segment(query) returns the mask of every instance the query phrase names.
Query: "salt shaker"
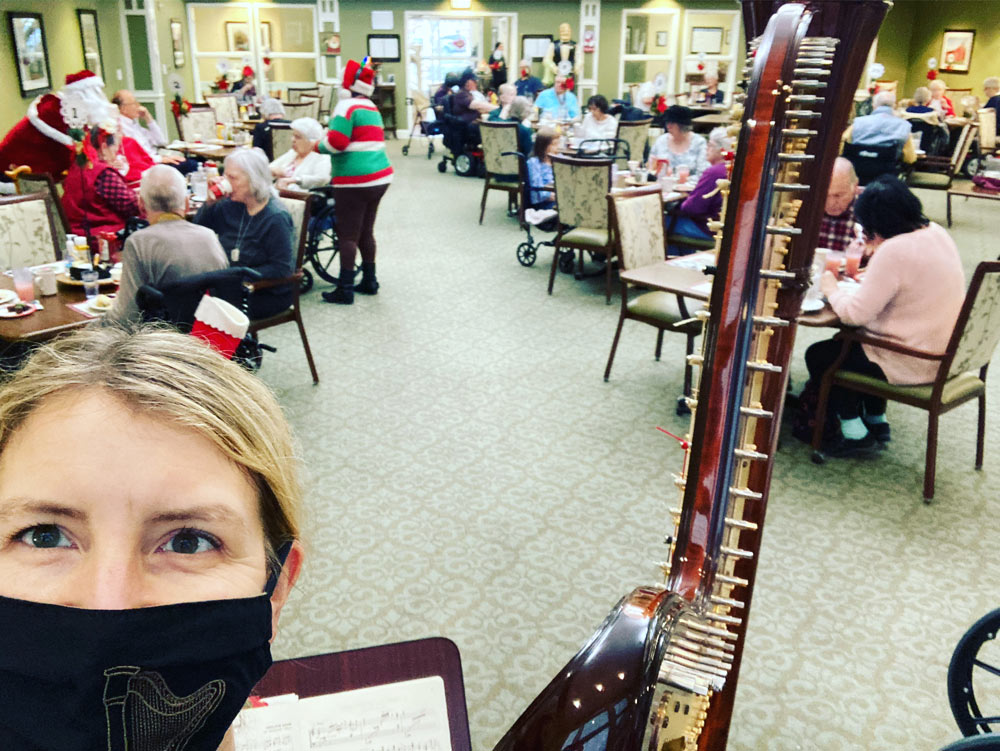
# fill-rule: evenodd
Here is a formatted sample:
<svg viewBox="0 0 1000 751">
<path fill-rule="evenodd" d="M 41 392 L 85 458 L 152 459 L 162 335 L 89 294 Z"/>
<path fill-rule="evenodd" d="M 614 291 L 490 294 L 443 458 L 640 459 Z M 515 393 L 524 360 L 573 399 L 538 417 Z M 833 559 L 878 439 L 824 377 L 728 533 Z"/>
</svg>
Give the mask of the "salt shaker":
<svg viewBox="0 0 1000 751">
<path fill-rule="evenodd" d="M 41 296 L 48 296 L 55 295 L 57 291 L 56 277 L 55 270 L 50 266 L 45 266 L 40 271 L 37 278 L 38 291 Z"/>
</svg>

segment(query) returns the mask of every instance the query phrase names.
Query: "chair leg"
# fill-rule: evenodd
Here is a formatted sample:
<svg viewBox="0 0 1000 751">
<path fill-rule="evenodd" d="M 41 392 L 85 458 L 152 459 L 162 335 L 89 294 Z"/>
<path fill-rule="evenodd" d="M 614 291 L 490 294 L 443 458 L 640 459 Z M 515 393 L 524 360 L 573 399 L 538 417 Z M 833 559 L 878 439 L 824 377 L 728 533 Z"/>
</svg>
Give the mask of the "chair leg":
<svg viewBox="0 0 1000 751">
<path fill-rule="evenodd" d="M 822 441 L 828 407 L 828 401 L 832 383 L 832 378 L 824 377 L 821 382 L 819 397 L 815 417 L 815 423 L 812 442 L 813 453 L 813 460 L 822 463 L 822 458 L 819 453 L 822 447 Z"/>
<path fill-rule="evenodd" d="M 986 422 L 986 396 L 984 391 L 978 399 L 979 406 L 976 460 L 975 468 L 978 470 L 982 469 L 984 454 L 984 446 Z"/>
<path fill-rule="evenodd" d="M 314 385 L 319 383 L 319 378 L 310 347 L 299 308 L 296 306 L 295 318 L 309 366 L 312 376 Z"/>
<path fill-rule="evenodd" d="M 604 374 L 604 380 L 606 383 L 609 379 L 610 373 L 622 330 L 625 316 L 620 314 L 618 323 Z"/>
<path fill-rule="evenodd" d="M 952 220 L 951 201 L 952 197 L 950 191 L 946 191 L 946 208 L 947 226 L 950 228 L 952 225 Z"/>
<path fill-rule="evenodd" d="M 662 344 L 664 336 L 665 330 L 661 328 L 658 330 L 656 346 L 655 353 L 655 360 L 660 362 L 661 356 Z"/>
<path fill-rule="evenodd" d="M 489 181 L 488 176 L 484 182 L 484 187 L 481 202 L 481 208 L 479 220 L 479 224 L 481 225 L 483 219 L 489 186 Z"/>
<path fill-rule="evenodd" d="M 606 304 L 610 305 L 611 299 L 611 281 L 612 265 L 613 265 L 611 253 L 609 249 L 606 253 L 606 262 L 605 266 L 606 272 Z"/>
<path fill-rule="evenodd" d="M 923 495 L 925 503 L 930 503 L 934 495 L 936 463 L 936 456 L 939 416 L 936 410 L 932 408 L 929 413 L 924 482 Z"/>
<path fill-rule="evenodd" d="M 550 276 L 548 286 L 548 294 L 551 295 L 553 290 L 554 280 L 560 255 L 560 247 L 557 242 L 554 246 L 554 253 L 550 272 Z"/>
</svg>

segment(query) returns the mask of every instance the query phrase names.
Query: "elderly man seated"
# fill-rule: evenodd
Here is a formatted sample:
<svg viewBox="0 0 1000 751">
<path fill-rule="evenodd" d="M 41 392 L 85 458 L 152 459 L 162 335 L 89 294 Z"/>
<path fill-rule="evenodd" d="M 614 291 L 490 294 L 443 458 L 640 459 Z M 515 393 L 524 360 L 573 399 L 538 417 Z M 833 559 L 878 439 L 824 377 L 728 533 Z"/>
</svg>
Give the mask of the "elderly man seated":
<svg viewBox="0 0 1000 751">
<path fill-rule="evenodd" d="M 873 96 L 873 114 L 856 118 L 844 134 L 844 140 L 849 143 L 870 146 L 888 146 L 895 145 L 897 149 L 897 158 L 901 158 L 904 163 L 910 164 L 916 161 L 916 151 L 911 138 L 912 129 L 910 123 L 905 119 L 896 115 L 894 109 L 896 100 L 894 92 L 882 91 Z"/>
<path fill-rule="evenodd" d="M 510 104 L 518 94 L 514 84 L 504 83 L 498 87 L 499 108 L 492 110 L 488 116 L 488 120 L 493 121 L 500 121 L 509 119 Z"/>
<path fill-rule="evenodd" d="M 138 102 L 133 92 L 123 89 L 116 92 L 111 100 L 118 107 L 120 128 L 124 136 L 137 142 L 153 161 L 168 164 L 179 164 L 185 161 L 182 157 L 174 155 L 161 155 L 158 150 L 167 145 L 167 140 L 157 122 L 150 114 L 146 107 Z"/>
<path fill-rule="evenodd" d="M 997 121 L 997 135 L 1000 135 L 1000 78 L 996 77 L 989 77 L 984 82 L 983 87 L 985 96 L 987 100 L 984 106 L 986 108 L 991 108 L 998 112 Z"/>
<path fill-rule="evenodd" d="M 269 97 L 264 99 L 260 106 L 260 112 L 262 121 L 255 126 L 252 136 L 252 146 L 263 150 L 269 161 L 273 161 L 275 157 L 272 152 L 271 125 L 277 123 L 289 124 L 282 102 L 276 99 Z"/>
<path fill-rule="evenodd" d="M 821 225 L 817 247 L 840 251 L 845 251 L 848 245 L 859 236 L 853 209 L 854 202 L 859 192 L 858 185 L 859 181 L 853 166 L 846 158 L 838 157 L 835 163 L 826 200 L 823 219 Z"/>
<path fill-rule="evenodd" d="M 498 107 L 490 103 L 478 89 L 478 78 L 471 67 L 462 72 L 459 82 L 459 91 L 453 94 L 452 107 L 452 114 L 468 124 L 474 123 L 483 114 L 487 114 Z"/>
<path fill-rule="evenodd" d="M 544 89 L 542 81 L 531 73 L 531 63 L 530 59 L 523 59 L 520 63 L 520 76 L 515 83 L 517 96 L 527 97 L 532 100 Z"/>
<path fill-rule="evenodd" d="M 123 324 L 138 320 L 141 316 L 135 300 L 136 291 L 144 284 L 159 287 L 195 274 L 228 268 L 229 264 L 217 237 L 212 230 L 185 220 L 188 199 L 184 179 L 178 171 L 166 165 L 155 165 L 143 174 L 140 187 L 140 202 L 151 226 L 133 233 L 127 238 L 122 251 L 122 279 L 113 306 L 104 319 L 106 323 Z"/>
<path fill-rule="evenodd" d="M 540 119 L 578 119 L 580 115 L 579 103 L 574 93 L 566 88 L 566 76 L 557 75 L 551 88 L 546 89 L 539 94 L 535 102 L 540 111 Z"/>
</svg>

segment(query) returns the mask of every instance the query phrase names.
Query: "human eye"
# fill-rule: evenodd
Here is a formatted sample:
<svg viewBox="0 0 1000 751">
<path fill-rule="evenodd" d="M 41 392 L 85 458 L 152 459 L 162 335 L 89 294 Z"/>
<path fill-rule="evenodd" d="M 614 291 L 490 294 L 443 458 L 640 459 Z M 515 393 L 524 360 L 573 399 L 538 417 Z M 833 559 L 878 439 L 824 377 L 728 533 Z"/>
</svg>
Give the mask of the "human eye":
<svg viewBox="0 0 1000 751">
<path fill-rule="evenodd" d="M 24 529 L 17 533 L 13 538 L 26 545 L 36 548 L 65 548 L 72 547 L 72 543 L 66 534 L 57 524 L 39 524 Z"/>
<path fill-rule="evenodd" d="M 171 534 L 168 540 L 158 550 L 162 552 L 190 555 L 208 552 L 219 549 L 222 545 L 217 538 L 205 532 L 193 529 L 183 529 Z"/>
</svg>

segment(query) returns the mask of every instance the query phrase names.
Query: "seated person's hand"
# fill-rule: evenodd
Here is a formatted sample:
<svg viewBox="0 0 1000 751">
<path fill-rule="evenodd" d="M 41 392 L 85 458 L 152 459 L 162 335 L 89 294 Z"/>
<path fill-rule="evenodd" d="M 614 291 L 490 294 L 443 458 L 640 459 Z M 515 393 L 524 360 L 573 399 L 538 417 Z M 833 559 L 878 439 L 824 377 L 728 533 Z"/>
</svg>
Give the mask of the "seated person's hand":
<svg viewBox="0 0 1000 751">
<path fill-rule="evenodd" d="M 182 163 L 185 159 L 183 157 L 175 155 L 160 155 L 160 163 L 170 165 L 174 165 Z"/>
<path fill-rule="evenodd" d="M 211 188 L 214 185 L 220 184 L 223 178 L 221 177 L 213 177 L 208 179 L 208 189 L 206 192 L 206 199 L 203 205 L 213 205 L 218 199 L 215 193 Z"/>
<path fill-rule="evenodd" d="M 275 182 L 275 187 L 279 189 L 287 189 L 295 184 L 294 178 L 286 177 L 280 177 Z"/>
<path fill-rule="evenodd" d="M 822 275 L 820 281 L 820 289 L 824 297 L 828 299 L 837 289 L 837 278 L 831 271 L 827 270 Z"/>
</svg>

